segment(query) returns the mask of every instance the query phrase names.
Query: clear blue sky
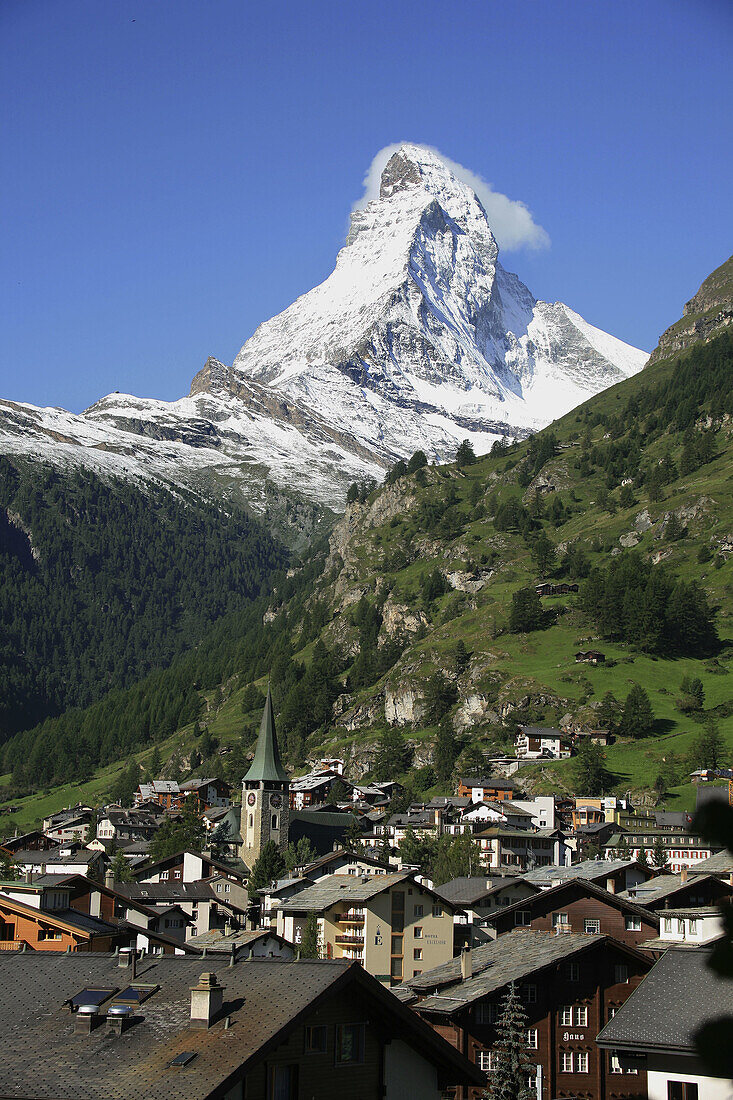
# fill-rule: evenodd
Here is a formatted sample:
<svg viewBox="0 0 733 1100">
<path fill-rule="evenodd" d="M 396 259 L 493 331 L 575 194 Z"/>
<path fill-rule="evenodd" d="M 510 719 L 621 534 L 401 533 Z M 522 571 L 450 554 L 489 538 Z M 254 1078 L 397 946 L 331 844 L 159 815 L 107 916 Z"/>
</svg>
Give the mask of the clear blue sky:
<svg viewBox="0 0 733 1100">
<path fill-rule="evenodd" d="M 257 4 L 239 0 L 3 0 L 0 4 L 1 245 L 0 396 L 79 410 L 113 389 L 170 399 L 183 395 L 209 353 L 229 363 L 255 327 L 329 274 L 372 156 L 384 145 L 404 139 L 431 144 L 528 206 L 553 243 L 547 250 L 504 252 L 503 259 L 539 297 L 566 302 L 594 324 L 649 350 L 705 276 L 733 251 L 731 107 L 733 100 L 733 5 L 727 0 L 309 0 Z"/>
</svg>

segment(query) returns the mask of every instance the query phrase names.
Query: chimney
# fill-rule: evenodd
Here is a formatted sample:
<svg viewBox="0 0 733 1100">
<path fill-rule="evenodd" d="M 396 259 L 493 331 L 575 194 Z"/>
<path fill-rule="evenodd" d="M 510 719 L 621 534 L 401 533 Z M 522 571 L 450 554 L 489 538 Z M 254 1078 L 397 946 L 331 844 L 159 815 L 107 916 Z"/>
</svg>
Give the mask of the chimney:
<svg viewBox="0 0 733 1100">
<path fill-rule="evenodd" d="M 114 874 L 112 870 L 108 869 L 105 874 L 105 886 L 110 889 L 114 889 L 115 879 Z"/>
<path fill-rule="evenodd" d="M 442 813 L 440 807 L 434 809 L 434 823 L 437 835 L 441 834 L 442 818 Z"/>
<path fill-rule="evenodd" d="M 607 879 L 606 887 L 608 892 L 614 894 L 616 893 L 616 883 L 615 879 L 610 875 Z"/>
<path fill-rule="evenodd" d="M 118 1004 L 114 1004 L 107 1010 L 106 1025 L 106 1035 L 109 1037 L 121 1035 L 128 1027 L 133 1015 L 133 1009 L 131 1005 Z"/>
<path fill-rule="evenodd" d="M 33 879 L 33 874 L 32 869 L 27 869 L 24 873 L 24 882 L 28 884 L 32 883 Z"/>
<path fill-rule="evenodd" d="M 681 868 L 680 873 L 680 880 L 682 884 L 686 884 L 688 879 L 688 868 Z"/>
<path fill-rule="evenodd" d="M 464 981 L 472 977 L 472 948 L 467 945 L 462 949 L 460 958 L 461 974 L 461 980 Z"/>
<path fill-rule="evenodd" d="M 211 972 L 203 972 L 200 977 L 198 985 L 191 988 L 191 1002 L 190 1023 L 191 1027 L 201 1029 L 208 1029 L 221 1011 L 223 1004 L 223 996 L 224 988 L 219 983 L 215 973 Z"/>
<path fill-rule="evenodd" d="M 74 1034 L 86 1035 L 91 1033 L 98 1024 L 100 1019 L 96 1005 L 85 1005 L 79 1005 L 74 1015 Z"/>
<path fill-rule="evenodd" d="M 132 948 L 126 947 L 128 948 L 120 948 L 119 953 L 118 967 L 131 967 L 131 978 L 134 979 L 136 975 L 136 951 L 134 947 Z"/>
</svg>

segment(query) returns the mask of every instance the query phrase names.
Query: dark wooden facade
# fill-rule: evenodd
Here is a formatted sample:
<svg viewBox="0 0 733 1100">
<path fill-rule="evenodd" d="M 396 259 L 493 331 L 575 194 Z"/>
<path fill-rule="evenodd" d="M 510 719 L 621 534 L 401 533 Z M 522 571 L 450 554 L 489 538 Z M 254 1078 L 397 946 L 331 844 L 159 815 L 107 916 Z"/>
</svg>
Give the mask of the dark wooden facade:
<svg viewBox="0 0 733 1100">
<path fill-rule="evenodd" d="M 607 935 L 630 947 L 635 947 L 658 934 L 659 919 L 655 914 L 582 880 L 572 880 L 567 883 L 532 896 L 492 915 L 488 921 L 498 936 L 522 927 L 540 931 L 556 931 L 559 935 L 568 932 Z"/>
<path fill-rule="evenodd" d="M 637 987 L 652 965 L 652 960 L 641 953 L 603 938 L 565 962 L 539 970 L 516 984 L 527 1016 L 528 1031 L 536 1032 L 536 1047 L 528 1048 L 529 1068 L 538 1075 L 540 1099 L 573 1098 L 580 1100 L 641 1100 L 647 1096 L 646 1072 L 619 1072 L 610 1055 L 596 1046 L 595 1037 Z M 505 986 L 448 1016 L 421 1012 L 419 1001 L 414 1007 L 438 1032 L 471 1060 L 480 1065 L 482 1053 L 490 1053 L 497 1039 L 496 1024 L 487 1022 L 490 1014 L 498 1016 L 507 990 Z M 480 1100 L 484 1091 L 474 1088 L 458 1088 L 451 1093 L 458 1100 Z M 567 1069 L 567 1057 L 573 1057 L 573 1072 Z M 572 1015 L 572 1023 L 567 1023 L 569 1011 Z"/>
</svg>

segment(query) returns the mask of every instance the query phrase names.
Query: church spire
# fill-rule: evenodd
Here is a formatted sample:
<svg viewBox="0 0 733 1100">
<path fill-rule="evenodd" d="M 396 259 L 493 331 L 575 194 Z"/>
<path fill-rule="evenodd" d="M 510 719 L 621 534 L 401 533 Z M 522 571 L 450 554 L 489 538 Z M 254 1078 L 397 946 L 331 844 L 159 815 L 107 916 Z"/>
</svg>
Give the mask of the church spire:
<svg viewBox="0 0 733 1100">
<path fill-rule="evenodd" d="M 288 782 L 288 776 L 282 764 L 278 746 L 273 713 L 271 690 L 268 682 L 267 696 L 260 726 L 256 748 L 252 765 L 244 778 L 244 782 Z"/>
</svg>

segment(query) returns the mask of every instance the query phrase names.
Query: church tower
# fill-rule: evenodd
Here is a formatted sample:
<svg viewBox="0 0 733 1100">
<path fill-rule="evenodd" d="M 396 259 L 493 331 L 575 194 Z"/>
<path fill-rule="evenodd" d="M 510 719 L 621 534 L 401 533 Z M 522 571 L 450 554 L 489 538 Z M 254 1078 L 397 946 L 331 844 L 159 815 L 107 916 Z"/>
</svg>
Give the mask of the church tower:
<svg viewBox="0 0 733 1100">
<path fill-rule="evenodd" d="M 240 851 L 241 857 L 250 869 L 266 844 L 271 840 L 283 851 L 288 842 L 289 820 L 289 779 L 280 758 L 273 714 L 271 692 L 269 685 L 253 761 L 243 780 L 241 819 L 241 834 L 243 841 Z"/>
</svg>

